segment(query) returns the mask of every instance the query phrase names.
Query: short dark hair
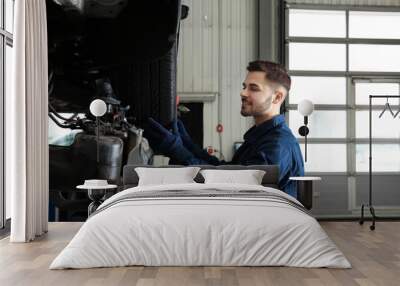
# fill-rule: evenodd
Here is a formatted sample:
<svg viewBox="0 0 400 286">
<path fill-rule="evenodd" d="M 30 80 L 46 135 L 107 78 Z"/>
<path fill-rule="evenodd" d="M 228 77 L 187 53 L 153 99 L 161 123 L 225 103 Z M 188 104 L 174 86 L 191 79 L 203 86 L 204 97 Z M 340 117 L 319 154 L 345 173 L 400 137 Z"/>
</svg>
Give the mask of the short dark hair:
<svg viewBox="0 0 400 286">
<path fill-rule="evenodd" d="M 266 74 L 266 79 L 272 82 L 282 85 L 287 91 L 287 93 L 290 89 L 291 85 L 291 79 L 287 72 L 287 71 L 283 65 L 276 63 L 268 61 L 257 60 L 255 61 L 249 62 L 247 69 L 249 72 L 259 71 L 267 73 Z"/>
</svg>

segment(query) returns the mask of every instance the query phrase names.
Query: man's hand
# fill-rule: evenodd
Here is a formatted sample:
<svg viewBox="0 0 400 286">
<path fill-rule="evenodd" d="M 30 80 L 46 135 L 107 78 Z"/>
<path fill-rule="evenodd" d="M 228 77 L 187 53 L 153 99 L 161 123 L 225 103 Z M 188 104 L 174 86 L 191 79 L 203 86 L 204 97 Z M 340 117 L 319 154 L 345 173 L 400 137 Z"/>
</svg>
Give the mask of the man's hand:
<svg viewBox="0 0 400 286">
<path fill-rule="evenodd" d="M 178 120 L 174 121 L 174 129 L 181 138 L 184 145 L 187 148 L 191 151 L 194 149 L 194 144 L 188 132 L 187 132 L 183 123 L 181 120 L 177 119 Z"/>
<path fill-rule="evenodd" d="M 168 130 L 160 124 L 153 119 L 149 118 L 148 126 L 145 130 L 144 135 L 148 140 L 150 145 L 156 152 L 168 156 L 172 160 L 184 165 L 200 164 L 200 161 L 186 148 L 185 148 L 177 130 L 178 129 L 174 127 L 172 132 Z"/>
<path fill-rule="evenodd" d="M 152 118 L 149 118 L 148 122 L 148 126 L 144 129 L 144 135 L 148 140 L 150 145 L 156 152 L 161 154 L 168 155 L 172 149 L 178 145 L 184 146 L 183 145 L 182 141 L 177 131 L 172 132 L 168 130 L 163 126 Z"/>
<path fill-rule="evenodd" d="M 184 125 L 182 121 L 178 119 L 174 121 L 174 125 L 173 130 L 178 130 L 174 132 L 178 134 L 179 134 L 184 146 L 185 147 L 193 154 L 198 158 L 208 164 L 214 165 L 218 165 L 221 163 L 216 157 L 212 156 L 209 155 L 207 151 L 203 149 L 199 146 L 193 142 L 190 136 L 186 130 Z"/>
<path fill-rule="evenodd" d="M 218 159 L 212 156 L 193 143 L 189 135 L 186 131 L 181 121 L 174 121 L 172 127 L 172 132 L 168 130 L 158 122 L 151 118 L 149 118 L 148 125 L 144 131 L 144 135 L 148 140 L 151 147 L 155 152 L 169 157 L 174 161 L 179 162 L 179 164 L 189 165 L 198 164 L 208 164 L 217 165 L 220 163 Z M 183 139 L 185 143 L 184 145 Z"/>
</svg>

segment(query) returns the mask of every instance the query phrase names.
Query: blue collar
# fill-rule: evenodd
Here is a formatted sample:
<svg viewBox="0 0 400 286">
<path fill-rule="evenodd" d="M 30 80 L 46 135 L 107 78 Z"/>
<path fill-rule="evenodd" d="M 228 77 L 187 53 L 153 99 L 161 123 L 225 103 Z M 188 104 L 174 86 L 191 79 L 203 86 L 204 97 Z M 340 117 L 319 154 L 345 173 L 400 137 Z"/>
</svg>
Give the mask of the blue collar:
<svg viewBox="0 0 400 286">
<path fill-rule="evenodd" d="M 285 122 L 285 118 L 283 114 L 275 116 L 271 119 L 264 122 L 257 126 L 255 125 L 248 130 L 244 135 L 244 140 L 246 141 L 250 140 L 254 140 L 268 132 L 278 126 Z"/>
</svg>

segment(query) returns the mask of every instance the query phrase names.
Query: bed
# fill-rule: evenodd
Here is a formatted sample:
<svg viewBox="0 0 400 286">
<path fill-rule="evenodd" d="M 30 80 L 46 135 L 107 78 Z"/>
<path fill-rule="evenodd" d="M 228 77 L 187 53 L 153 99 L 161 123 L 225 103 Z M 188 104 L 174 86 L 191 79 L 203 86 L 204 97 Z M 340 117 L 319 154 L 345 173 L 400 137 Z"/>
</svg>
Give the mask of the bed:
<svg viewBox="0 0 400 286">
<path fill-rule="evenodd" d="M 124 190 L 106 200 L 84 224 L 72 240 L 50 265 L 50 269 L 109 267 L 136 265 L 153 266 L 276 266 L 350 268 L 350 263 L 307 210 L 295 199 L 277 189 L 278 173 L 277 166 L 236 166 L 200 167 L 204 169 L 216 168 L 231 169 L 257 169 L 267 171 L 262 178 L 262 185 L 251 185 L 232 183 L 200 183 L 204 180 L 201 175 L 197 175 L 194 183 L 142 186 L 138 186 L 138 176 L 134 169 L 138 166 L 125 166 L 123 172 Z"/>
</svg>

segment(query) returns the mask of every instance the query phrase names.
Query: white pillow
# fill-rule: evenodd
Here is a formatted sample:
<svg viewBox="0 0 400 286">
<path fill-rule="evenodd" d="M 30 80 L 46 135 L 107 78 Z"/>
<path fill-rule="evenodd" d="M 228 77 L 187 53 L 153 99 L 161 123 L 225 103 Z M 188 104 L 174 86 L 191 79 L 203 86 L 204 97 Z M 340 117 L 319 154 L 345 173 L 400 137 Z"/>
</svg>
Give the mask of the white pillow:
<svg viewBox="0 0 400 286">
<path fill-rule="evenodd" d="M 261 185 L 264 176 L 266 172 L 261 170 L 219 170 L 211 169 L 209 170 L 204 170 L 200 171 L 205 180 L 205 183 L 233 183 L 242 184 L 257 185 Z"/>
<path fill-rule="evenodd" d="M 134 169 L 138 175 L 139 179 L 138 186 L 159 185 L 170 184 L 174 184 L 195 183 L 194 179 L 198 173 L 200 169 L 199 167 L 193 167 L 171 168 L 156 168 L 138 167 Z"/>
</svg>

